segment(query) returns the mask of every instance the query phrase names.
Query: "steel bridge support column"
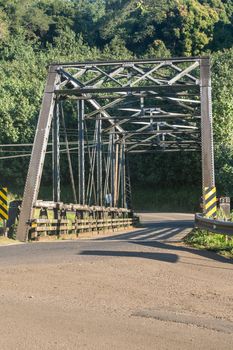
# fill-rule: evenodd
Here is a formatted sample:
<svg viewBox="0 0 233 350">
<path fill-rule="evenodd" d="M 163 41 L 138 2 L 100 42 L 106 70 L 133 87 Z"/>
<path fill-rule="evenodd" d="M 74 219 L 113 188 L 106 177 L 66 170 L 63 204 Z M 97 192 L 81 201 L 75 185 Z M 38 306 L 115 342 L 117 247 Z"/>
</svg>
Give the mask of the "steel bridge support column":
<svg viewBox="0 0 233 350">
<path fill-rule="evenodd" d="M 125 208 L 126 206 L 126 172 L 125 155 L 125 143 L 126 142 L 122 141 L 122 146 L 121 150 L 122 154 L 121 155 L 121 204 L 122 208 Z"/>
<path fill-rule="evenodd" d="M 70 153 L 68 140 L 66 128 L 65 122 L 65 118 L 62 104 L 61 102 L 60 105 L 61 117 L 62 125 L 64 130 L 64 134 L 65 140 L 67 157 L 69 169 L 70 174 L 70 178 L 72 187 L 74 202 L 76 205 L 77 203 L 77 198 L 75 184 L 73 172 L 71 157 Z"/>
<path fill-rule="evenodd" d="M 102 187 L 103 182 L 102 179 L 102 164 L 103 166 L 102 157 L 102 122 L 101 118 L 96 122 L 98 123 L 97 130 L 97 204 L 100 206 L 102 206 L 102 200 L 103 196 Z"/>
<path fill-rule="evenodd" d="M 85 204 L 85 149 L 84 140 L 85 142 L 84 135 L 84 100 L 78 100 L 77 105 L 78 103 L 78 131 L 79 141 L 78 156 L 79 154 L 78 163 L 79 184 L 79 204 Z"/>
<path fill-rule="evenodd" d="M 130 173 L 129 158 L 128 160 L 129 154 L 127 154 L 125 158 L 126 166 L 126 198 L 126 203 L 127 209 L 132 209 L 132 201 L 131 186 Z"/>
<path fill-rule="evenodd" d="M 59 77 L 56 71 L 58 67 L 56 66 L 50 66 L 46 85 L 38 122 L 33 148 L 26 181 L 21 211 L 17 229 L 16 238 L 21 241 L 26 241 L 28 237 L 29 227 L 29 222 L 32 218 L 33 212 L 33 206 L 35 205 L 38 195 L 41 179 L 43 167 L 52 120 L 55 101 L 55 93 L 54 95 L 55 84 L 59 81 Z"/>
<path fill-rule="evenodd" d="M 111 201 L 111 205 L 113 208 L 115 201 L 115 196 L 114 198 L 115 192 L 115 188 L 114 190 L 115 182 L 115 155 L 116 157 L 115 150 L 115 135 L 113 132 L 111 135 L 111 155 L 110 153 L 111 161 L 111 195 L 112 199 Z"/>
<path fill-rule="evenodd" d="M 211 82 L 210 63 L 209 58 L 204 58 L 200 60 L 200 74 L 201 82 L 200 80 L 201 96 L 201 127 L 202 149 L 202 174 L 203 196 L 203 200 L 205 196 L 205 187 L 214 187 L 215 185 L 214 159 L 213 139 L 212 112 Z M 203 208 L 206 206 L 204 204 Z"/>
<path fill-rule="evenodd" d="M 59 104 L 57 100 L 56 102 L 54 111 L 53 124 L 53 131 L 52 135 L 53 139 L 53 201 L 56 202 L 60 202 L 60 148 L 59 131 L 60 127 L 59 112 Z"/>
<path fill-rule="evenodd" d="M 118 203 L 119 191 L 118 185 L 119 167 L 119 142 L 115 143 L 115 167 L 114 184 L 114 207 L 118 207 Z M 117 141 L 119 139 L 118 134 L 116 137 Z"/>
</svg>

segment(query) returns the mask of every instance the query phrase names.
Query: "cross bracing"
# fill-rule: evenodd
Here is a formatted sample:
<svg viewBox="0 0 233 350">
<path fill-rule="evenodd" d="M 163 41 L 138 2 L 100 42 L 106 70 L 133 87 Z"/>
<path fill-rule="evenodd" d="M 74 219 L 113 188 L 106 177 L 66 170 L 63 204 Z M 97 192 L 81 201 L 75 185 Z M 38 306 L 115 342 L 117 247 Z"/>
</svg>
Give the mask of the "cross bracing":
<svg viewBox="0 0 233 350">
<path fill-rule="evenodd" d="M 86 108 L 85 119 L 89 121 L 102 120 L 102 128 L 103 142 L 109 143 L 107 139 L 111 132 L 118 136 L 117 144 L 124 140 L 126 152 L 134 153 L 158 150 L 163 151 L 200 150 L 200 91 L 199 84 L 200 68 L 199 59 L 188 59 L 171 60 L 154 60 L 127 62 L 103 62 L 72 64 L 66 64 L 56 67 L 61 79 L 55 90 L 55 94 L 61 99 L 84 99 Z"/>
<path fill-rule="evenodd" d="M 150 60 L 84 62 L 63 64 L 54 64 L 50 67 L 31 158 L 18 230 L 26 230 L 26 221 L 31 219 L 34 205 L 37 199 L 45 156 L 51 128 L 52 128 L 53 180 L 53 202 L 60 202 L 60 158 L 62 153 L 66 151 L 74 202 L 83 205 L 93 205 L 129 208 L 131 204 L 129 178 L 128 158 L 131 154 L 161 152 L 182 152 L 202 151 L 203 175 L 203 184 L 210 186 L 214 183 L 211 105 L 210 67 L 208 58 L 193 57 Z M 76 127 L 70 128 L 66 126 L 70 111 L 67 105 L 72 105 L 77 117 Z M 72 156 L 75 152 L 78 157 L 78 176 L 73 173 Z M 77 176 L 78 187 L 74 184 Z M 77 141 L 77 147 L 71 145 Z"/>
</svg>

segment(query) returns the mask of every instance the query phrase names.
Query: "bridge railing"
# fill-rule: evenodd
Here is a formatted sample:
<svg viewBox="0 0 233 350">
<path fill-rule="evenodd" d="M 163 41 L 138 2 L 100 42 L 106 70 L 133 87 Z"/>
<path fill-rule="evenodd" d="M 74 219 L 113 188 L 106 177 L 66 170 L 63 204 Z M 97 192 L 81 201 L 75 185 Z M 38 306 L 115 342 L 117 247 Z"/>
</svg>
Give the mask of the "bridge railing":
<svg viewBox="0 0 233 350">
<path fill-rule="evenodd" d="M 125 208 L 97 207 L 95 206 L 91 207 L 83 205 L 58 203 L 50 202 L 38 201 L 34 207 L 34 218 L 29 223 L 29 239 L 36 240 L 43 236 L 50 236 L 54 235 L 61 237 L 64 235 L 74 234 L 78 237 L 85 233 L 92 234 L 104 234 L 108 232 L 113 232 L 121 230 L 125 230 L 137 225 L 138 221 L 138 217 L 134 215 L 132 211 Z M 40 216 L 37 219 L 36 216 Z"/>
</svg>

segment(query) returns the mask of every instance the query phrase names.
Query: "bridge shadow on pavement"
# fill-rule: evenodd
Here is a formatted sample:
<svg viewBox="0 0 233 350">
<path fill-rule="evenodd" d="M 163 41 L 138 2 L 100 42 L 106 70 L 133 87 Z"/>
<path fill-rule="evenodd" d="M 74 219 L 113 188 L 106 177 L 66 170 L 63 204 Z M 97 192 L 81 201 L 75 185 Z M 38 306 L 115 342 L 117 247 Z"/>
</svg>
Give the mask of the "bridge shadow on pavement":
<svg viewBox="0 0 233 350">
<path fill-rule="evenodd" d="M 110 257 L 134 257 L 150 259 L 173 263 L 179 262 L 182 257 L 182 263 L 207 267 L 224 269 L 225 268 L 213 265 L 211 266 L 206 264 L 206 260 L 210 260 L 222 263 L 233 264 L 233 260 L 227 258 L 210 251 L 196 249 L 188 246 L 182 243 L 182 238 L 193 228 L 193 221 L 189 220 L 185 221 L 178 220 L 168 221 L 155 223 L 155 222 L 144 223 L 145 228 L 135 231 L 97 239 L 97 241 L 112 243 L 111 248 L 114 247 L 115 250 L 84 250 L 79 253 L 82 255 Z M 138 252 L 138 247 L 135 252 L 130 249 L 141 244 L 143 250 Z M 121 245 L 119 246 L 120 243 L 126 243 L 129 250 L 121 250 Z M 164 253 L 160 252 L 160 250 L 165 250 L 168 252 Z M 150 251 L 143 251 L 148 248 Z M 115 241 L 116 246 L 113 245 Z M 228 267 L 227 269 L 232 269 Z"/>
<path fill-rule="evenodd" d="M 148 259 L 163 261 L 163 262 L 176 263 L 178 260 L 178 255 L 169 253 L 161 253 L 145 252 L 125 251 L 120 251 L 114 250 L 110 251 L 102 250 L 85 250 L 80 253 L 80 255 L 96 256 L 111 257 L 132 257 Z"/>
<path fill-rule="evenodd" d="M 180 241 L 186 234 L 188 229 L 192 229 L 194 225 L 192 221 L 189 220 L 185 221 L 175 220 L 173 221 L 165 221 L 157 223 L 144 223 L 141 229 L 137 229 L 136 231 L 132 231 L 125 234 L 123 233 L 109 237 L 99 238 L 98 240 L 106 241 L 117 240 L 131 240 L 135 241 L 140 240 L 152 240 L 165 241 L 169 240 L 171 242 L 173 237 L 175 242 Z"/>
<path fill-rule="evenodd" d="M 174 251 L 178 253 L 182 253 L 183 252 L 188 253 L 199 256 L 200 257 L 195 259 L 197 260 L 204 260 L 209 259 L 217 261 L 223 263 L 233 264 L 233 260 L 217 254 L 211 251 L 203 250 L 196 249 L 185 245 L 174 245 L 161 242 L 134 242 L 134 244 L 137 244 L 142 245 L 145 247 L 170 250 Z M 202 266 L 201 263 L 197 265 Z M 208 267 L 206 266 L 208 265 L 203 265 L 204 266 Z M 188 265 L 188 262 L 184 262 L 187 263 Z M 191 258 L 194 259 L 194 257 Z"/>
</svg>

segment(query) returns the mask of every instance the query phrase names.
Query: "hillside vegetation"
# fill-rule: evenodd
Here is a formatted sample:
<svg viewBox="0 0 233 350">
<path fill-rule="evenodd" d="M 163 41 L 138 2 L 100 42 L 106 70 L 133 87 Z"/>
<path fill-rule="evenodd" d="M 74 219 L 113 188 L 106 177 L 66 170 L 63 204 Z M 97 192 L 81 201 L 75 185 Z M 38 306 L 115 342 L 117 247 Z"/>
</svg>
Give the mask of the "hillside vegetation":
<svg viewBox="0 0 233 350">
<path fill-rule="evenodd" d="M 233 149 L 232 145 L 233 127 L 233 86 L 232 82 L 233 72 L 233 4 L 232 0 L 103 0 L 0 0 L 0 138 L 0 144 L 9 143 L 27 143 L 33 141 L 48 64 L 55 61 L 76 61 L 106 59 L 146 58 L 210 54 L 212 59 L 213 105 L 217 183 L 219 194 L 233 195 Z M 189 156 L 179 154 L 165 155 L 158 154 L 131 160 L 133 184 L 142 183 L 149 187 L 180 187 L 201 186 L 201 178 L 200 155 L 196 154 Z M 29 158 L 21 158 L 0 160 L 1 183 L 16 191 L 22 192 Z M 45 185 L 52 182 L 49 159 L 46 164 L 43 181 Z M 68 181 L 65 169 L 62 174 L 64 183 Z M 13 154 L 0 152 L 0 157 Z M 24 148 L 17 152 L 26 152 Z"/>
</svg>

